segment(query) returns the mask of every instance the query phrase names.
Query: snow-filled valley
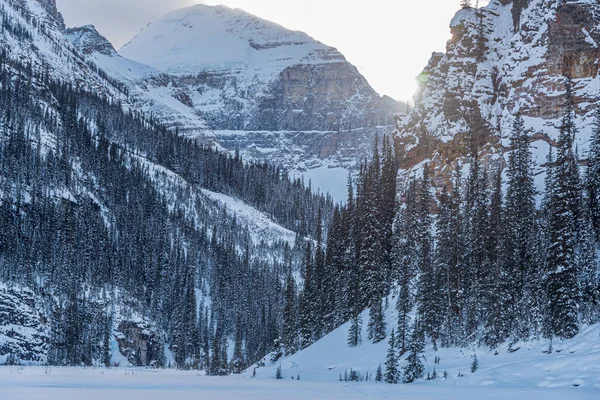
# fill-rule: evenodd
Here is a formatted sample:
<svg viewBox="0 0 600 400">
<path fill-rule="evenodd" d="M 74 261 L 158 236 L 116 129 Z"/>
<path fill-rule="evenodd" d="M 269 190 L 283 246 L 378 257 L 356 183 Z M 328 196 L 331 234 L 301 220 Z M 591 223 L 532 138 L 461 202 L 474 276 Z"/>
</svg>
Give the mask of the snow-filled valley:
<svg viewBox="0 0 600 400">
<path fill-rule="evenodd" d="M 454 20 L 446 54 L 434 53 L 412 110 L 375 92 L 363 76 L 334 48 L 238 9 L 200 5 L 177 11 L 150 24 L 119 51 L 91 25 L 67 29 L 54 0 L 0 0 L 0 400 L 7 399 L 334 399 L 599 399 L 600 387 L 600 111 L 595 115 L 600 77 L 600 8 L 598 0 L 491 0 L 487 7 L 461 9 Z M 399 382 L 410 356 L 424 367 L 412 384 L 381 382 L 379 370 Z M 405 341 L 388 339 L 401 330 Z"/>
</svg>

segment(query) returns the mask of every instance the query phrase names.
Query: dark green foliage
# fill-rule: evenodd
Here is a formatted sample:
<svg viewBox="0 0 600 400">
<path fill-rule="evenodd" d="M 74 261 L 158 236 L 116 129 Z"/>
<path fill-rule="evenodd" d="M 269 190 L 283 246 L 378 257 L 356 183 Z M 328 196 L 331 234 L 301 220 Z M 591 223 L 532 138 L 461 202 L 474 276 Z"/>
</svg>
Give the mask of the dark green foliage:
<svg viewBox="0 0 600 400">
<path fill-rule="evenodd" d="M 411 383 L 418 379 L 422 378 L 424 374 L 424 366 L 422 360 L 425 345 L 424 340 L 424 333 L 418 322 L 415 322 L 413 332 L 411 336 L 406 363 L 403 370 L 403 383 Z"/>
<path fill-rule="evenodd" d="M 385 367 L 385 373 L 384 377 L 386 382 L 392 384 L 398 383 L 399 375 L 399 365 L 396 337 L 393 329 L 392 331 L 389 340 L 388 350 L 386 358 Z"/>
<path fill-rule="evenodd" d="M 552 173 L 554 179 L 549 197 L 550 201 L 549 207 L 551 211 L 549 218 L 548 269 L 547 291 L 551 334 L 563 338 L 571 338 L 579 332 L 578 321 L 578 303 L 579 287 L 576 259 L 576 253 L 580 199 L 581 193 L 579 185 L 579 171 L 576 158 L 573 149 L 573 141 L 576 133 L 574 109 L 570 80 L 567 86 L 567 98 L 563 120 L 560 132 L 556 163 Z"/>
<path fill-rule="evenodd" d="M 473 360 L 471 366 L 471 373 L 475 373 L 478 369 L 479 365 L 479 363 L 476 353 L 473 357 Z"/>
<path fill-rule="evenodd" d="M 377 382 L 381 382 L 383 379 L 382 366 L 380 363 L 379 365 L 376 372 L 375 381 Z"/>
</svg>

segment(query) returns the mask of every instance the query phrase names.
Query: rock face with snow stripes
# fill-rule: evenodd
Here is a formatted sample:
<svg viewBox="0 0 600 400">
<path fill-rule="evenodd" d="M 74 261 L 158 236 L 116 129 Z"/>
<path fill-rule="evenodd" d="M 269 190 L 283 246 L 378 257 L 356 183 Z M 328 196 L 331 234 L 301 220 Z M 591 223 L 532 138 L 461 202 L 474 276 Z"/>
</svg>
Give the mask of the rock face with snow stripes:
<svg viewBox="0 0 600 400">
<path fill-rule="evenodd" d="M 576 142 L 583 158 L 588 148 L 594 109 L 598 101 L 600 53 L 600 4 L 594 0 L 531 0 L 527 1 L 491 0 L 488 5 L 479 9 L 469 8 L 459 11 L 451 22 L 452 39 L 448 42 L 446 53 L 435 53 L 420 77 L 420 88 L 416 97 L 416 105 L 410 116 L 400 121 L 397 127 L 399 150 L 404 156 L 403 168 L 410 170 L 425 159 L 430 159 L 435 167 L 438 184 L 448 183 L 451 167 L 469 153 L 466 144 L 471 134 L 484 160 L 498 162 L 509 148 L 508 135 L 517 112 L 524 116 L 525 128 L 535 140 L 537 166 L 542 165 L 550 144 L 555 146 L 565 97 L 565 75 L 574 79 L 578 133 Z"/>
</svg>

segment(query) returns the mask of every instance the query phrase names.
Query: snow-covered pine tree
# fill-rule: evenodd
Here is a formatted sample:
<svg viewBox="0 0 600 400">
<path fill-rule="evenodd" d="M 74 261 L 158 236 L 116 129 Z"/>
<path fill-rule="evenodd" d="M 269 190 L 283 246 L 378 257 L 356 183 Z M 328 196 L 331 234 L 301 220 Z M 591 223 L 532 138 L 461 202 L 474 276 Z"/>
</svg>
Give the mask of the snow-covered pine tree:
<svg viewBox="0 0 600 400">
<path fill-rule="evenodd" d="M 387 134 L 383 139 L 382 154 L 382 162 L 381 183 L 380 187 L 381 193 L 381 204 L 382 232 L 381 237 L 384 254 L 384 263 L 381 268 L 383 269 L 383 283 L 385 286 L 383 292 L 383 296 L 388 296 L 392 285 L 393 265 L 393 249 L 394 245 L 393 230 L 393 226 L 397 210 L 396 200 L 397 194 L 397 179 L 398 165 L 393 148 L 393 142 Z"/>
<path fill-rule="evenodd" d="M 417 225 L 418 229 L 416 239 L 418 247 L 418 266 L 420 273 L 418 287 L 419 288 L 417 300 L 418 310 L 425 333 L 431 337 L 435 345 L 438 339 L 441 323 L 442 310 L 440 306 L 442 297 L 440 276 L 437 272 L 434 261 L 433 252 L 434 246 L 432 234 L 433 220 L 431 214 L 431 209 L 434 201 L 431 194 L 430 171 L 430 166 L 426 163 L 423 167 L 423 176 L 419 183 L 419 188 L 417 210 Z"/>
<path fill-rule="evenodd" d="M 573 149 L 573 142 L 576 132 L 574 106 L 571 80 L 567 79 L 567 98 L 558 143 L 556 166 L 553 171 L 554 179 L 549 207 L 552 211 L 549 217 L 549 227 L 548 269 L 547 292 L 551 333 L 555 336 L 562 338 L 571 338 L 579 332 L 578 319 L 578 300 L 579 292 L 577 267 L 575 257 L 577 230 L 578 207 L 580 203 L 579 172 L 577 161 Z"/>
<path fill-rule="evenodd" d="M 600 320 L 600 271 L 597 258 L 597 246 L 596 237 L 591 220 L 591 211 L 587 205 L 583 203 L 582 208 L 579 234 L 577 243 L 576 260 L 581 293 L 579 301 L 580 305 L 580 313 L 582 322 L 590 324 L 594 324 Z"/>
<path fill-rule="evenodd" d="M 452 188 L 450 194 L 446 187 L 443 188 L 439 198 L 436 235 L 436 245 L 435 260 L 436 268 L 441 276 L 440 290 L 443 295 L 443 314 L 442 346 L 457 345 L 460 334 L 459 292 L 462 284 L 461 274 L 462 252 L 462 219 L 460 207 L 461 201 L 460 189 L 461 185 L 460 168 L 458 163 L 453 173 Z"/>
<path fill-rule="evenodd" d="M 380 363 L 379 365 L 376 372 L 375 381 L 377 382 L 381 382 L 383 379 L 382 366 Z"/>
<path fill-rule="evenodd" d="M 241 322 L 238 320 L 236 332 L 236 336 L 235 340 L 233 357 L 230 364 L 231 366 L 231 370 L 233 374 L 240 374 L 245 368 L 245 363 L 243 351 L 243 340 Z"/>
<path fill-rule="evenodd" d="M 348 334 L 347 342 L 350 347 L 354 347 L 358 346 L 361 342 L 362 326 L 362 318 L 361 313 L 356 313 L 352 318 L 350 322 L 350 326 Z"/>
<path fill-rule="evenodd" d="M 590 213 L 590 217 L 597 241 L 600 240 L 600 105 L 596 111 L 595 122 L 591 139 L 588 160 L 588 164 L 585 179 L 585 186 L 587 193 L 587 202 Z"/>
<path fill-rule="evenodd" d="M 310 242 L 308 242 L 306 248 L 305 255 L 305 259 L 303 267 L 304 271 L 304 287 L 301 294 L 300 303 L 300 348 L 306 348 L 313 342 L 314 326 L 314 320 L 317 310 L 314 310 L 314 292 L 315 290 L 313 261 L 312 247 Z"/>
<path fill-rule="evenodd" d="M 504 214 L 504 226 L 505 230 L 502 261 L 503 269 L 503 275 L 507 278 L 508 292 L 503 294 L 502 299 L 510 298 L 509 302 L 503 305 L 509 310 L 510 318 L 513 322 L 510 332 L 518 339 L 528 337 L 533 325 L 531 309 L 534 305 L 534 294 L 526 291 L 532 287 L 528 281 L 538 274 L 534 267 L 535 245 L 536 211 L 535 200 L 536 192 L 533 179 L 533 161 L 531 153 L 529 136 L 525 130 L 522 116 L 518 113 L 515 118 L 510 138 L 511 151 L 508 158 L 507 177 L 508 181 Z"/>
<path fill-rule="evenodd" d="M 399 373 L 399 364 L 397 346 L 395 332 L 393 328 L 390 335 L 388 348 L 385 365 L 385 372 L 384 376 L 387 383 L 394 384 L 398 383 Z"/>
<path fill-rule="evenodd" d="M 286 355 L 294 354 L 298 349 L 298 329 L 297 306 L 296 284 L 290 266 L 286 277 L 284 299 L 285 303 L 283 311 L 282 343 L 284 347 Z"/>
<path fill-rule="evenodd" d="M 478 370 L 479 366 L 479 362 L 476 354 L 473 355 L 473 360 L 471 366 L 471 373 L 475 373 Z"/>
<path fill-rule="evenodd" d="M 323 221 L 322 211 L 319 207 L 317 214 L 317 222 L 315 238 L 316 238 L 316 243 L 314 260 L 313 281 L 313 290 L 311 298 L 312 302 L 312 310 L 315 315 L 312 322 L 313 340 L 318 340 L 323 336 L 325 327 L 324 325 L 326 317 L 329 313 L 327 310 L 326 299 L 329 293 L 326 291 L 334 289 L 323 285 L 326 281 L 325 276 L 326 271 L 325 264 L 325 252 L 323 238 Z"/>
<path fill-rule="evenodd" d="M 377 135 L 374 144 L 372 162 L 366 166 L 362 186 L 364 193 L 359 212 L 363 215 L 360 219 L 362 226 L 361 232 L 362 240 L 358 261 L 362 286 L 360 290 L 365 305 L 370 306 L 369 322 L 367 326 L 368 338 L 375 343 L 385 339 L 385 330 L 383 314 L 381 310 L 381 300 L 385 294 L 385 287 L 384 283 L 385 273 L 382 267 L 385 263 L 384 235 L 385 233 L 382 225 L 381 180 L 381 167 L 379 145 Z"/>
<path fill-rule="evenodd" d="M 422 360 L 425 345 L 424 334 L 419 321 L 417 319 L 414 324 L 413 332 L 411 336 L 409 347 L 409 354 L 406 360 L 406 364 L 403 369 L 403 383 L 411 383 L 418 379 L 422 378 L 424 374 L 424 366 Z"/>
<path fill-rule="evenodd" d="M 483 305 L 482 301 L 484 288 L 482 284 L 483 278 L 483 267 L 486 251 L 485 246 L 488 233 L 487 227 L 488 215 L 487 173 L 481 164 L 475 140 L 473 139 L 470 161 L 470 165 L 464 199 L 464 216 L 463 220 L 464 228 L 464 252 L 461 290 L 458 297 L 460 308 L 464 313 L 464 318 L 462 329 L 462 339 L 473 338 L 477 333 Z"/>
<path fill-rule="evenodd" d="M 408 338 L 410 335 L 410 318 L 409 313 L 412 311 L 414 295 L 412 285 L 414 278 L 417 274 L 419 257 L 416 239 L 418 230 L 417 207 L 417 183 L 415 179 L 412 179 L 404 194 L 404 204 L 400 209 L 396 217 L 394 237 L 393 268 L 393 275 L 399 283 L 399 294 L 396 305 L 398 313 L 398 336 L 400 351 L 402 354 L 406 349 Z"/>
<path fill-rule="evenodd" d="M 369 324 L 368 328 L 369 334 L 369 339 L 374 343 L 378 343 L 385 339 L 386 335 L 386 325 L 383 310 L 382 300 L 375 300 L 370 310 L 369 315 Z"/>
<path fill-rule="evenodd" d="M 503 193 L 502 182 L 502 171 L 496 171 L 490 204 L 489 220 L 488 241 L 486 248 L 486 273 L 484 277 L 484 304 L 485 309 L 483 341 L 491 348 L 495 348 L 509 336 L 510 328 L 510 320 L 507 306 L 510 302 L 510 280 L 501 267 L 501 247 L 504 235 Z"/>
</svg>

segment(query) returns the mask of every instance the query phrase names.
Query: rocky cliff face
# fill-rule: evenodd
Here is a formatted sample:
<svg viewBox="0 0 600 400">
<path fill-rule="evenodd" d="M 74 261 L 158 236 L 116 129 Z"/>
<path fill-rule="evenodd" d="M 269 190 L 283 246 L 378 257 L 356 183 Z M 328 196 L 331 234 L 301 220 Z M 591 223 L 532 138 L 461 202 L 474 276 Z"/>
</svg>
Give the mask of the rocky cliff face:
<svg viewBox="0 0 600 400">
<path fill-rule="evenodd" d="M 65 33 L 73 45 L 83 52 L 84 54 L 89 55 L 96 53 L 107 56 L 113 56 L 117 54 L 110 42 L 103 36 L 99 33 L 93 25 L 86 25 L 86 26 L 67 29 Z"/>
<path fill-rule="evenodd" d="M 159 364 L 163 362 L 164 352 L 163 343 L 156 333 L 156 328 L 146 321 L 134 321 L 124 320 L 119 324 L 115 335 L 120 353 L 127 359 L 130 364 L 137 366 L 146 366 Z"/>
<path fill-rule="evenodd" d="M 427 159 L 436 167 L 438 183 L 446 182 L 452 166 L 466 154 L 466 136 L 473 132 L 484 160 L 500 162 L 508 144 L 508 137 L 515 114 L 519 112 L 525 117 L 525 123 L 535 140 L 534 152 L 538 165 L 542 165 L 549 146 L 557 136 L 565 90 L 566 75 L 573 77 L 577 107 L 579 132 L 577 142 L 581 157 L 585 157 L 590 131 L 593 109 L 598 105 L 600 81 L 598 70 L 600 62 L 600 4 L 595 0 L 562 1 L 548 0 L 491 0 L 488 6 L 480 9 L 467 9 L 459 11 L 451 24 L 452 39 L 448 42 L 445 54 L 434 54 L 420 77 L 420 89 L 415 99 L 416 105 L 410 116 L 400 121 L 397 127 L 397 143 L 399 152 L 404 156 L 403 169 L 409 172 Z"/>
<path fill-rule="evenodd" d="M 56 0 L 37 0 L 47 12 L 49 16 L 51 16 L 58 24 L 63 30 L 65 26 L 63 17 L 61 13 L 57 10 Z"/>
</svg>

